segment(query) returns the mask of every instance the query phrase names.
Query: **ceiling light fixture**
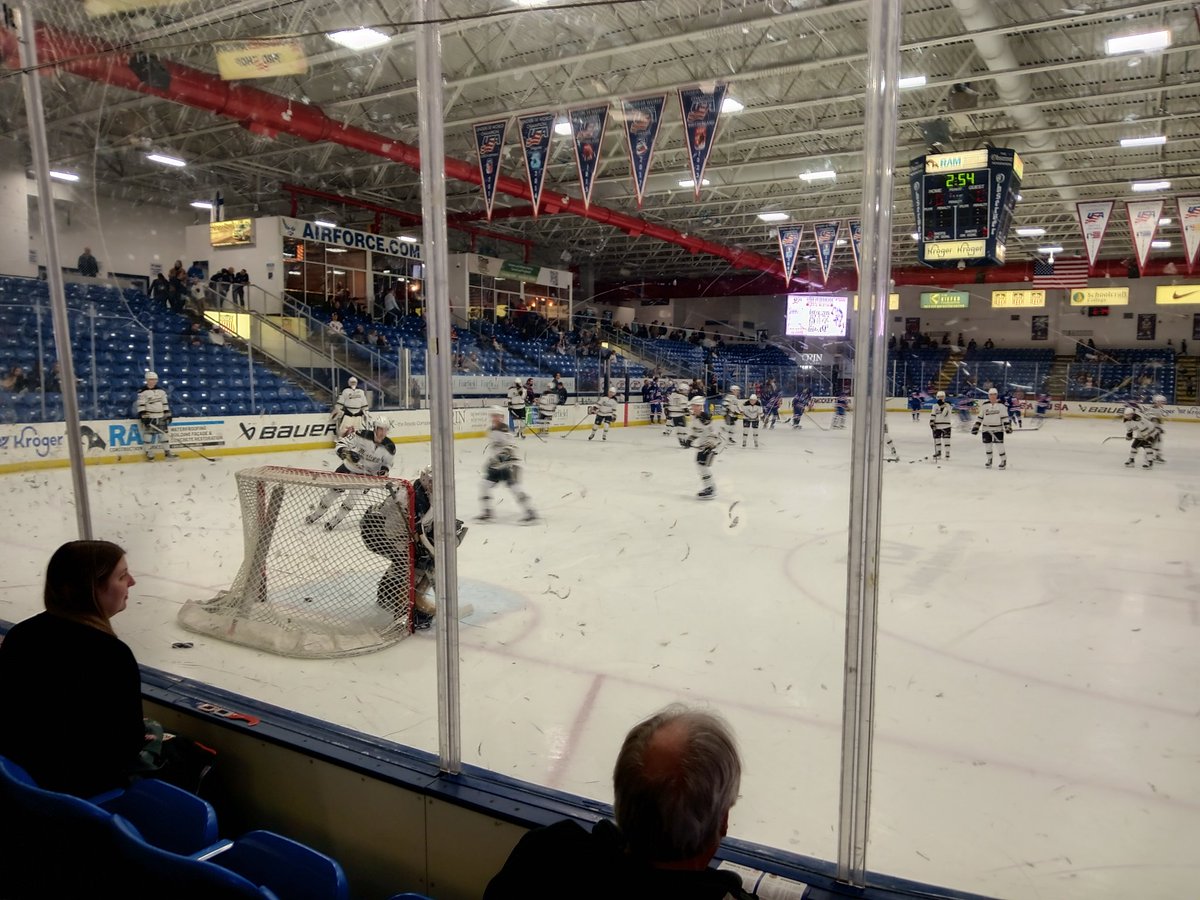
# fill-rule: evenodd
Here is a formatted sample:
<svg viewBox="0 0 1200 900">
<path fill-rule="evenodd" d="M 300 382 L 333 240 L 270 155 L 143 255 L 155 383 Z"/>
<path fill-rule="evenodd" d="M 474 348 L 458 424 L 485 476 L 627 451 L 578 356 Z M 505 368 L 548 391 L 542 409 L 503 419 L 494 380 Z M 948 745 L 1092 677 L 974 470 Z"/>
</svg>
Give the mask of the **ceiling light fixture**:
<svg viewBox="0 0 1200 900">
<path fill-rule="evenodd" d="M 1161 145 L 1166 143 L 1166 137 L 1162 135 L 1152 136 L 1129 138 L 1122 138 L 1119 143 L 1122 148 L 1130 148 Z"/>
<path fill-rule="evenodd" d="M 919 233 L 917 232 L 913 232 L 909 235 L 913 241 L 918 241 L 920 237 Z"/>
<path fill-rule="evenodd" d="M 373 29 L 364 27 L 328 33 L 327 37 L 333 42 L 352 50 L 359 51 L 368 50 L 390 42 L 389 36 Z"/>
<path fill-rule="evenodd" d="M 212 203 L 208 201 L 198 200 L 190 202 L 190 206 L 197 209 L 209 210 L 211 211 L 213 207 Z"/>
<path fill-rule="evenodd" d="M 743 103 L 732 97 L 727 97 L 723 98 L 721 108 L 721 112 L 726 113 L 736 113 L 741 111 L 745 108 Z"/>
<path fill-rule="evenodd" d="M 1171 32 L 1167 30 L 1157 31 L 1105 39 L 1105 47 L 1107 55 L 1117 55 L 1125 53 L 1161 50 L 1171 46 Z"/>
<path fill-rule="evenodd" d="M 809 182 L 820 180 L 835 180 L 837 176 L 836 170 L 825 170 L 823 171 L 801 173 L 798 177 L 802 180 Z"/>
<path fill-rule="evenodd" d="M 1168 226 L 1173 224 L 1173 220 L 1168 217 L 1164 217 L 1159 219 L 1158 226 Z"/>
<path fill-rule="evenodd" d="M 684 188 L 691 188 L 695 186 L 695 181 L 692 179 L 683 179 L 678 182 L 679 187 Z M 705 177 L 701 182 L 701 186 L 708 186 L 712 183 Z"/>
<path fill-rule="evenodd" d="M 574 133 L 570 122 L 565 119 L 559 119 L 554 126 L 554 132 L 561 136 L 570 136 Z"/>
<path fill-rule="evenodd" d="M 348 252 L 345 248 L 331 247 L 326 247 L 326 252 L 332 254 L 343 254 Z"/>
<path fill-rule="evenodd" d="M 916 75 L 899 78 L 898 85 L 898 89 L 909 89 L 924 86 L 927 82 L 926 76 L 922 75 Z"/>
<path fill-rule="evenodd" d="M 60 181 L 69 182 L 77 182 L 80 180 L 80 176 L 76 174 L 62 171 L 51 170 L 49 173 L 50 177 Z"/>
<path fill-rule="evenodd" d="M 185 167 L 187 164 L 185 160 L 159 153 L 152 153 L 145 156 L 148 160 L 172 167 Z"/>
<path fill-rule="evenodd" d="M 758 214 L 758 218 L 765 222 L 779 222 L 788 220 L 791 216 L 784 212 L 765 212 Z"/>
<path fill-rule="evenodd" d="M 1172 242 L 1168 240 L 1155 240 L 1151 242 L 1151 247 L 1155 249 L 1167 249 L 1172 246 Z"/>
<path fill-rule="evenodd" d="M 1171 186 L 1171 182 L 1166 180 L 1156 181 L 1134 182 L 1131 185 L 1131 190 L 1137 192 L 1149 192 L 1169 189 Z"/>
<path fill-rule="evenodd" d="M 1063 252 L 1063 246 L 1043 246 L 1037 248 L 1037 253 L 1059 254 Z"/>
<path fill-rule="evenodd" d="M 414 244 L 418 243 L 418 239 L 414 237 L 407 235 L 401 235 L 399 238 L 400 241 L 406 243 Z"/>
<path fill-rule="evenodd" d="M 317 226 L 322 227 L 334 228 L 338 227 L 336 223 L 330 221 L 322 220 L 313 220 L 313 224 Z"/>
<path fill-rule="evenodd" d="M 1020 236 L 1027 237 L 1039 237 L 1045 235 L 1045 229 L 1040 227 L 1022 227 L 1016 229 L 1016 233 Z"/>
</svg>

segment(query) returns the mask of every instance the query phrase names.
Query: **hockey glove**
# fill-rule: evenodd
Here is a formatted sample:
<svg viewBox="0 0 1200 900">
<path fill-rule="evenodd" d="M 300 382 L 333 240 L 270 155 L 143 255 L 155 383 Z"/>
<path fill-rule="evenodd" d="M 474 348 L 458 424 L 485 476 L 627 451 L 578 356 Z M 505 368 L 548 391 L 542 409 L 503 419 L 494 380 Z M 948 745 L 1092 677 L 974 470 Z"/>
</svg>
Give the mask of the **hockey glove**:
<svg viewBox="0 0 1200 900">
<path fill-rule="evenodd" d="M 388 467 L 381 467 L 377 475 L 380 477 L 388 477 L 389 471 L 390 471 Z M 359 460 L 353 460 L 356 462 Z"/>
<path fill-rule="evenodd" d="M 149 428 L 151 424 L 151 417 L 146 414 L 142 414 L 139 418 L 143 428 Z"/>
<path fill-rule="evenodd" d="M 1005 421 L 1004 426 L 1004 430 L 1006 434 L 1011 434 L 1013 431 L 1011 423 Z"/>
<path fill-rule="evenodd" d="M 978 423 L 971 428 L 971 434 L 976 435 L 979 433 L 980 427 Z"/>
<path fill-rule="evenodd" d="M 1133 440 L 1133 436 L 1132 432 L 1127 432 L 1125 438 L 1128 442 Z"/>
</svg>

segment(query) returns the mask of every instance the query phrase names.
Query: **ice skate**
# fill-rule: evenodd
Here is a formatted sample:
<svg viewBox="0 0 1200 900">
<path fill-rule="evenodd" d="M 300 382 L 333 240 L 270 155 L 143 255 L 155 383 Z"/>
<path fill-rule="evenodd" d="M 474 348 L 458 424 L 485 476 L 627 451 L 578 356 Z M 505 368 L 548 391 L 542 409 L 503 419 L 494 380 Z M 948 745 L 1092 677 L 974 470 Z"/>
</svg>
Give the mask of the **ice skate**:
<svg viewBox="0 0 1200 900">
<path fill-rule="evenodd" d="M 985 468 L 991 468 L 993 463 L 990 459 L 985 462 Z"/>
<path fill-rule="evenodd" d="M 1007 463 L 1006 459 L 1000 461 L 998 468 L 1001 469 L 1005 469 L 1007 464 Z"/>
<path fill-rule="evenodd" d="M 164 459 L 175 459 L 179 457 L 175 454 L 172 450 L 168 449 L 164 451 Z"/>
<path fill-rule="evenodd" d="M 153 461 L 153 452 L 149 450 L 145 450 L 145 454 L 147 461 Z"/>
<path fill-rule="evenodd" d="M 530 508 L 520 520 L 521 523 L 530 523 L 538 521 L 538 517 L 535 511 Z"/>
<path fill-rule="evenodd" d="M 324 510 L 317 509 L 305 517 L 304 522 L 309 525 L 315 524 L 320 518 Z"/>
<path fill-rule="evenodd" d="M 323 524 L 324 530 L 329 532 L 333 531 L 336 527 L 338 523 L 335 521 L 329 521 Z"/>
<path fill-rule="evenodd" d="M 593 440 L 595 436 L 595 432 L 594 431 L 589 435 L 588 439 L 589 441 Z"/>
<path fill-rule="evenodd" d="M 1135 465 L 1135 461 L 1132 457 L 1125 462 L 1125 467 L 1132 467 Z"/>
<path fill-rule="evenodd" d="M 1148 469 L 1153 467 L 1153 463 L 1152 461 L 1148 461 L 1144 463 L 1143 463 L 1142 467 Z"/>
<path fill-rule="evenodd" d="M 607 433 L 603 433 L 605 434 L 602 434 L 602 441 L 606 441 L 607 439 Z"/>
<path fill-rule="evenodd" d="M 485 510 L 475 517 L 475 521 L 488 521 L 492 519 L 494 514 L 489 510 Z"/>
<path fill-rule="evenodd" d="M 697 495 L 699 499 L 713 499 L 716 495 L 715 487 L 708 486 L 701 490 Z"/>
</svg>

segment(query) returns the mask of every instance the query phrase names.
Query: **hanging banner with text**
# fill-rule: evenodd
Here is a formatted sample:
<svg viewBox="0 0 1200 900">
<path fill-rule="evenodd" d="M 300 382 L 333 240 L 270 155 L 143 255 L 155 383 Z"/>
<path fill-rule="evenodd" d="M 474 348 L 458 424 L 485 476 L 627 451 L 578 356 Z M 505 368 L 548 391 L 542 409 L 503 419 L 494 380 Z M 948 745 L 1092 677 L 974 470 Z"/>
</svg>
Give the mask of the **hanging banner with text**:
<svg viewBox="0 0 1200 900">
<path fill-rule="evenodd" d="M 499 172 L 500 160 L 508 122 L 506 121 L 476 124 L 474 130 L 481 181 L 485 199 L 486 215 L 490 222 Z"/>
<path fill-rule="evenodd" d="M 778 237 L 785 278 L 785 285 L 790 285 L 804 228 L 803 224 L 796 226 L 783 226 L 778 229 Z"/>
<path fill-rule="evenodd" d="M 623 126 L 631 164 L 631 172 L 634 182 L 637 205 L 641 207 L 645 190 L 645 186 L 661 124 L 666 98 L 666 94 L 656 96 L 622 101 Z"/>
<path fill-rule="evenodd" d="M 861 220 L 849 220 L 848 224 L 856 272 L 860 274 L 861 231 Z"/>
<path fill-rule="evenodd" d="M 552 112 L 520 117 L 518 123 L 527 179 L 531 194 L 532 210 L 533 218 L 537 218 L 541 193 L 544 184 L 546 168 L 549 159 L 551 139 L 555 116 Z"/>
<path fill-rule="evenodd" d="M 219 42 L 213 44 L 219 75 L 225 81 L 267 78 L 282 76 L 307 74 L 308 64 L 301 40 L 294 39 L 272 38 L 274 39 Z"/>
<path fill-rule="evenodd" d="M 1145 201 L 1126 201 L 1126 208 L 1132 242 L 1136 253 L 1139 271 L 1144 273 L 1145 266 L 1164 206 L 1164 200 L 1147 200 Z"/>
<path fill-rule="evenodd" d="M 1081 229 L 1090 266 L 1094 266 L 1107 228 L 1110 221 L 1114 203 L 1111 199 L 1106 201 L 1077 202 L 1077 218 Z"/>
<path fill-rule="evenodd" d="M 1200 247 L 1200 196 L 1177 197 L 1179 221 L 1184 243 L 1187 266 L 1190 272 L 1195 265 Z"/>
<path fill-rule="evenodd" d="M 715 138 L 719 115 L 726 90 L 726 85 L 717 83 L 711 92 L 698 88 L 682 89 L 678 91 L 691 169 L 693 174 L 695 199 L 699 199 L 705 169 Z"/>
<path fill-rule="evenodd" d="M 1046 306 L 1046 291 L 1039 289 L 1026 289 L 1022 290 L 993 290 L 991 298 L 991 304 L 994 309 L 1009 308 L 1037 308 Z"/>
<path fill-rule="evenodd" d="M 574 109 L 569 111 L 568 116 L 572 130 L 574 151 L 583 199 L 586 209 L 589 205 L 595 176 L 600 161 L 603 137 L 606 125 L 609 108 L 607 104 L 602 106 Z"/>
<path fill-rule="evenodd" d="M 832 266 L 832 261 L 835 251 L 841 225 L 840 221 L 816 223 L 813 227 L 824 283 L 827 283 Z"/>
</svg>

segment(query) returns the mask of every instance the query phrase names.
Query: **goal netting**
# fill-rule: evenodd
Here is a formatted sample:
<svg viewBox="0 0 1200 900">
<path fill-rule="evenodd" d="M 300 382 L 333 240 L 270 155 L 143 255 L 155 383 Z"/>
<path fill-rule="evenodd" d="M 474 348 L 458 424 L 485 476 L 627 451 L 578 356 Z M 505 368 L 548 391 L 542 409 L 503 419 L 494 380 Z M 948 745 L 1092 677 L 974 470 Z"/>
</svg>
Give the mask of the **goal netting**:
<svg viewBox="0 0 1200 900">
<path fill-rule="evenodd" d="M 231 588 L 206 601 L 188 601 L 179 612 L 178 623 L 187 630 L 292 657 L 340 657 L 374 651 L 397 642 L 413 632 L 416 559 L 413 486 L 408 482 L 395 479 L 264 465 L 236 472 L 244 535 L 244 559 Z"/>
</svg>

